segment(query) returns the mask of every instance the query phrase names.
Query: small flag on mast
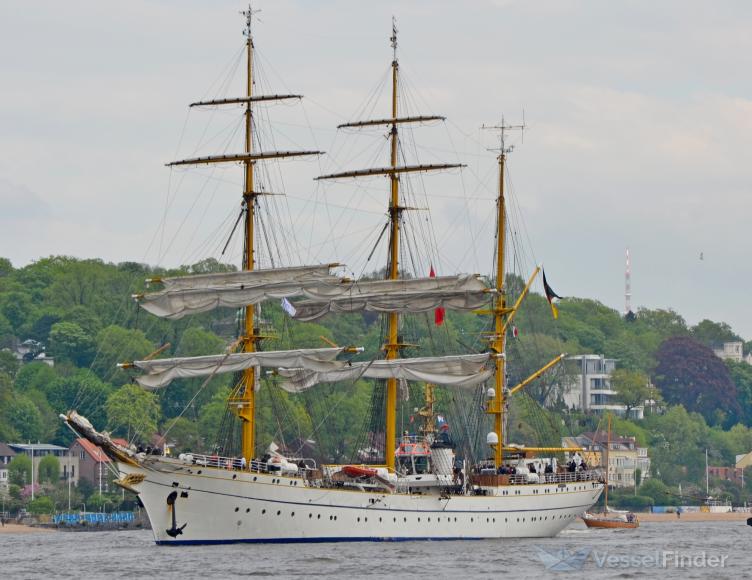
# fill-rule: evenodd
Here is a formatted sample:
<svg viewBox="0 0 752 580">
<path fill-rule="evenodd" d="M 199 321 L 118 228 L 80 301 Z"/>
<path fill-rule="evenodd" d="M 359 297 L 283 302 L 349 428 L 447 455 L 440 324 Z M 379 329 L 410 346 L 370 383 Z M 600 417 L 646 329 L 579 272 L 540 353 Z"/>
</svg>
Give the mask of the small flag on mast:
<svg viewBox="0 0 752 580">
<path fill-rule="evenodd" d="M 296 309 L 290 301 L 286 298 L 281 298 L 281 307 L 290 317 L 294 317 L 296 313 Z"/>
<path fill-rule="evenodd" d="M 443 324 L 445 315 L 445 307 L 439 307 L 435 309 L 435 325 L 440 326 Z M 435 278 L 436 274 L 433 266 L 431 263 L 430 267 L 429 276 L 431 278 Z"/>
<path fill-rule="evenodd" d="M 546 298 L 549 303 L 554 319 L 558 319 L 558 310 L 554 302 L 554 298 L 559 299 L 563 299 L 558 295 L 554 291 L 549 285 L 546 278 L 545 271 L 543 269 L 543 281 Z"/>
</svg>

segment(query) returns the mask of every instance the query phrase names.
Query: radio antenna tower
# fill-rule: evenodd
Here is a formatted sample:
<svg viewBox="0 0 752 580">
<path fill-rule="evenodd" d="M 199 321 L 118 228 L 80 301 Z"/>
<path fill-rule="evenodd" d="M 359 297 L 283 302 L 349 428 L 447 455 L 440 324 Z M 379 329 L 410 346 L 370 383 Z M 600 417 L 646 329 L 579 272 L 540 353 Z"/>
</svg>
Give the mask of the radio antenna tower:
<svg viewBox="0 0 752 580">
<path fill-rule="evenodd" d="M 627 317 L 633 317 L 634 315 L 631 305 L 631 300 L 632 296 L 631 289 L 631 265 L 629 249 L 627 247 L 626 252 L 625 284 L 625 310 L 624 315 Z"/>
</svg>

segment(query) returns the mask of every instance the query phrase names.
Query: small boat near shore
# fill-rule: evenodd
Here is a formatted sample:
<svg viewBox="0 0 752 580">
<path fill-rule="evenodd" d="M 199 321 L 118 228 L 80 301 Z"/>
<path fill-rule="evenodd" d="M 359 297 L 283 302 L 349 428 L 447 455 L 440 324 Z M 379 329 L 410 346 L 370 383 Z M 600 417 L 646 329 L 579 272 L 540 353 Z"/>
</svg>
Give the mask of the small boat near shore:
<svg viewBox="0 0 752 580">
<path fill-rule="evenodd" d="M 613 510 L 608 507 L 608 490 L 609 460 L 611 425 L 611 417 L 609 414 L 608 419 L 608 437 L 606 449 L 606 468 L 604 471 L 605 482 L 604 489 L 604 510 L 602 514 L 594 514 L 587 512 L 581 517 L 588 528 L 608 528 L 612 529 L 619 528 L 634 529 L 639 527 L 639 520 L 635 514 L 627 511 Z"/>
<path fill-rule="evenodd" d="M 626 514 L 611 514 L 607 513 L 600 515 L 585 513 L 582 518 L 586 526 L 590 528 L 624 528 L 633 529 L 639 527 L 639 520 L 636 515 L 630 512 Z"/>
</svg>

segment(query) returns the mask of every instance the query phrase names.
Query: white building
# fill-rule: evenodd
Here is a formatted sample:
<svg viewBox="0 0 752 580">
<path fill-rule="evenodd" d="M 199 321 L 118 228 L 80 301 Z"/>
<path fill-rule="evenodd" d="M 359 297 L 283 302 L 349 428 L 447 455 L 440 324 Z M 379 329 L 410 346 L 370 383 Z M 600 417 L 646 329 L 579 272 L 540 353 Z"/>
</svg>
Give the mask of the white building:
<svg viewBox="0 0 752 580">
<path fill-rule="evenodd" d="M 731 360 L 735 362 L 745 362 L 748 364 L 752 364 L 752 353 L 750 353 L 745 357 L 743 353 L 743 342 L 739 341 L 731 341 L 713 347 L 714 354 L 718 357 L 724 360 Z"/>
<path fill-rule="evenodd" d="M 611 388 L 611 375 L 616 367 L 616 359 L 608 359 L 601 355 L 590 354 L 571 356 L 567 358 L 568 364 L 575 364 L 575 373 L 571 383 L 565 387 L 563 394 L 563 401 L 569 408 L 586 411 L 597 412 L 610 411 L 624 416 L 627 407 L 618 401 L 617 392 Z M 633 418 L 642 419 L 644 410 L 643 405 L 632 409 L 630 414 Z"/>
</svg>

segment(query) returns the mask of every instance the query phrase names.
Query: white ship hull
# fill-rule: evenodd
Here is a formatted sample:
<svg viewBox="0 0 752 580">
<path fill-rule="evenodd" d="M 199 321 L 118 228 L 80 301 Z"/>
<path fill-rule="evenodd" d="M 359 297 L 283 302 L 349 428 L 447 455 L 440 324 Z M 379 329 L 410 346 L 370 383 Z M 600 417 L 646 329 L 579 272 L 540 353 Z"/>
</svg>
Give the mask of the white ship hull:
<svg viewBox="0 0 752 580">
<path fill-rule="evenodd" d="M 119 469 L 124 477 L 130 474 L 145 475 L 143 480 L 130 486 L 138 493 L 150 520 L 157 544 L 193 544 L 255 542 L 403 541 L 541 537 L 553 537 L 594 504 L 602 492 L 603 484 L 595 481 L 504 486 L 489 490 L 490 495 L 453 495 L 392 493 L 329 488 L 309 487 L 302 478 L 183 465 L 175 460 L 151 459 L 147 469 L 121 463 Z M 174 492 L 173 506 L 169 505 L 168 498 Z"/>
</svg>

